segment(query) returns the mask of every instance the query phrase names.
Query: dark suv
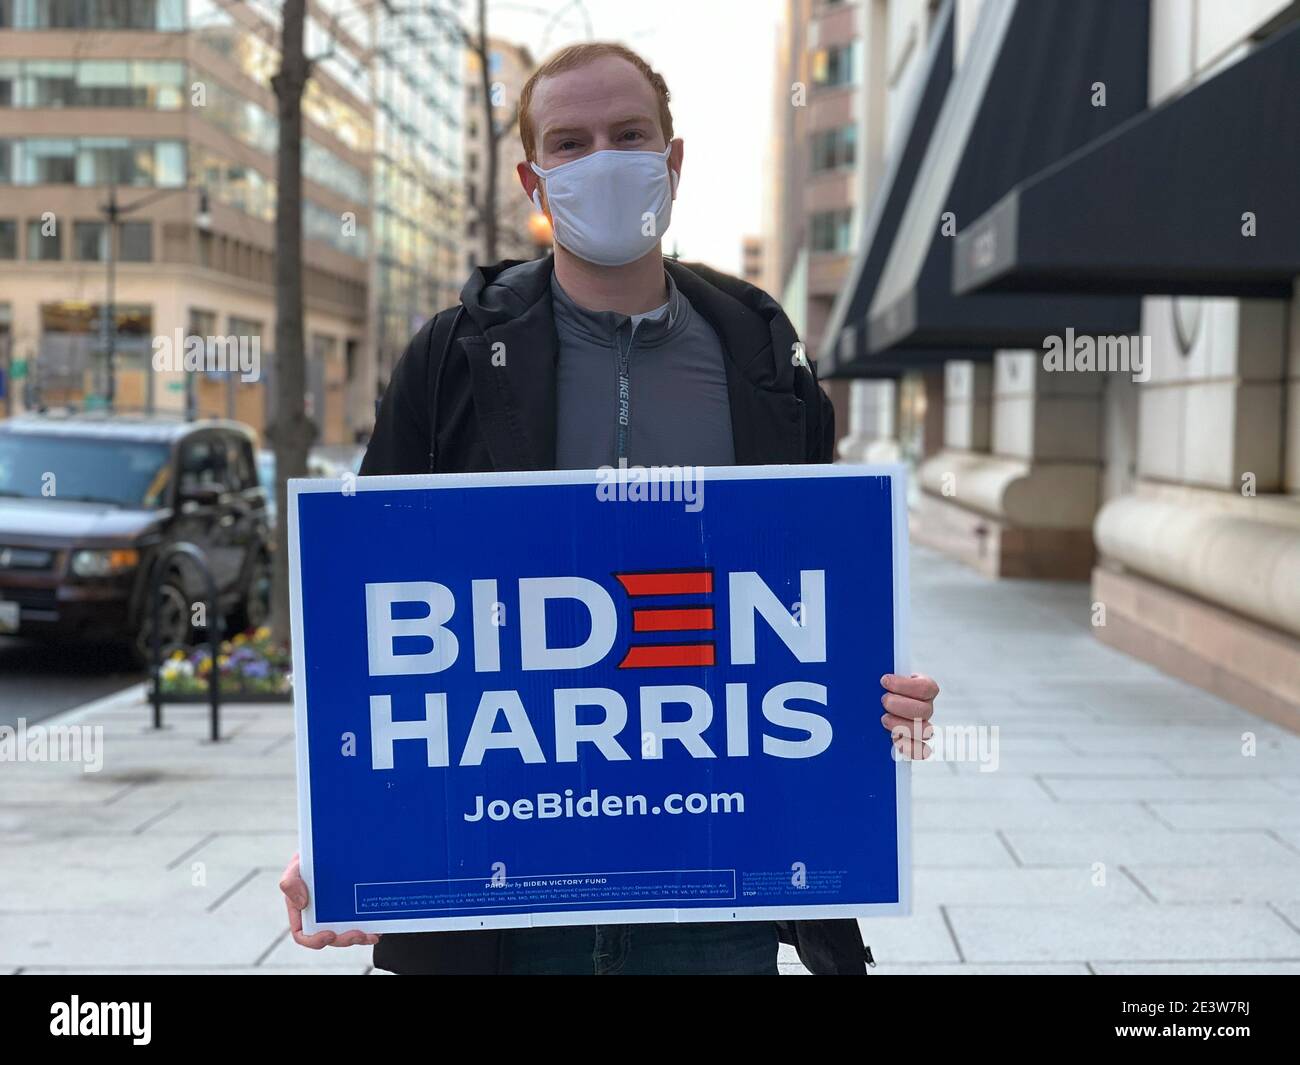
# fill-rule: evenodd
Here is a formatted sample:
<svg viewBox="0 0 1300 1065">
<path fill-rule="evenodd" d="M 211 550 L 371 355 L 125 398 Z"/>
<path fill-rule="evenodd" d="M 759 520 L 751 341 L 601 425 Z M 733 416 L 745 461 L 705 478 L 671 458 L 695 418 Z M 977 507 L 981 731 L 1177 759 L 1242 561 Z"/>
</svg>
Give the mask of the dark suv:
<svg viewBox="0 0 1300 1065">
<path fill-rule="evenodd" d="M 266 491 L 258 482 L 253 433 L 240 423 L 219 420 L 185 421 L 90 415 L 44 415 L 0 421 L 0 632 L 28 637 L 125 640 L 143 657 L 148 645 L 147 576 L 160 548 L 175 541 L 190 541 L 203 551 L 214 576 L 228 632 L 263 623 L 269 608 L 271 538 L 268 531 Z M 163 588 L 160 632 L 165 646 L 191 642 L 191 604 L 202 600 L 203 590 L 192 565 L 170 566 Z"/>
</svg>

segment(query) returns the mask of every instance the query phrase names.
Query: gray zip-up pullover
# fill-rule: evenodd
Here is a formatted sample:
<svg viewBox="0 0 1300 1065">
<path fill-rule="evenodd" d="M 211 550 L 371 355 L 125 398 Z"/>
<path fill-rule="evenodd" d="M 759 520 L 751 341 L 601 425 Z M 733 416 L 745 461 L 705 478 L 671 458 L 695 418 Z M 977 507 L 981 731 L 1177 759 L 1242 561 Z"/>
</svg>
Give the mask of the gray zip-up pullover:
<svg viewBox="0 0 1300 1065">
<path fill-rule="evenodd" d="M 668 302 L 661 309 L 634 318 L 615 312 L 593 312 L 577 306 L 552 275 L 551 288 L 559 348 L 557 383 L 557 469 L 587 469 L 618 465 L 620 457 L 630 466 L 732 465 L 735 459 L 723 348 L 714 330 L 690 305 L 667 274 Z"/>
</svg>

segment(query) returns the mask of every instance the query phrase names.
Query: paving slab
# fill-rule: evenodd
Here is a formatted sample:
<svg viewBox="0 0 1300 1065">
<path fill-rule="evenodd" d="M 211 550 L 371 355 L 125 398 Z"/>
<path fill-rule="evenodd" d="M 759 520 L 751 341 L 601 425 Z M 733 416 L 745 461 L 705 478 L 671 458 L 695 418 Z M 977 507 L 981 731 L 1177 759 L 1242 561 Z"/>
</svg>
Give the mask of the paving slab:
<svg viewBox="0 0 1300 1065">
<path fill-rule="evenodd" d="M 1031 975 L 1045 976 L 1068 975 L 1090 975 L 1092 971 L 1085 963 L 1046 964 L 1010 963 L 1006 964 L 881 964 L 871 971 L 871 975 L 896 976 L 953 975 L 958 976 L 1008 976 Z"/>
<path fill-rule="evenodd" d="M 1300 975 L 1300 957 L 1289 961 L 1254 960 L 1233 962 L 1229 961 L 1148 962 L 1136 963 L 1114 962 L 1091 962 L 1091 968 L 1097 975 L 1131 975 L 1194 976 Z"/>
<path fill-rule="evenodd" d="M 1278 802 L 1200 801 L 1176 803 L 1149 803 L 1151 812 L 1164 823 L 1176 830 L 1204 830 L 1279 829 L 1287 831 L 1300 831 L 1300 802 L 1285 800 Z"/>
<path fill-rule="evenodd" d="M 1153 905 L 1152 901 L 1139 884 L 1118 871 L 1100 883 L 1088 866 L 1061 868 L 974 868 L 966 867 L 917 869 L 913 883 L 914 905 L 921 910 L 931 907 L 976 904 L 1003 907 L 1042 905 L 1044 900 L 1069 906 L 1085 906 Z"/>
<path fill-rule="evenodd" d="M 932 798 L 916 803 L 913 812 L 913 824 L 920 833 L 931 830 L 950 831 L 965 829 L 977 830 L 1018 828 L 1041 832 L 1086 829 L 1151 829 L 1165 826 L 1152 810 L 1137 802 L 1066 803 L 1054 801 L 1041 792 L 1039 797 L 1027 801 L 1009 802 L 992 801 L 979 797 L 964 801 Z"/>
<path fill-rule="evenodd" d="M 865 943 L 870 946 L 877 961 L 886 959 L 891 963 L 916 962 L 957 962 L 962 960 L 943 913 L 936 909 L 916 909 L 908 919 L 882 918 L 860 919 L 859 923 Z"/>
<path fill-rule="evenodd" d="M 1121 800 L 1149 801 L 1154 803 L 1184 801 L 1198 802 L 1223 800 L 1236 801 L 1286 802 L 1289 796 L 1278 779 L 1235 779 L 1229 783 L 1218 777 L 1088 778 L 1044 775 L 1037 778 L 1048 794 L 1063 801 L 1082 802 L 1113 802 Z"/>
<path fill-rule="evenodd" d="M 371 965 L 359 961 L 351 966 L 285 967 L 219 967 L 209 966 L 158 968 L 130 967 L 78 969 L 37 966 L 14 971 L 22 975 L 137 975 L 144 974 L 185 976 L 194 975 L 219 975 L 242 976 L 255 975 L 291 976 L 366 975 L 372 972 Z"/>
<path fill-rule="evenodd" d="M 1025 865 L 1054 865 L 1103 862 L 1111 865 L 1148 863 L 1201 866 L 1257 864 L 1292 864 L 1300 878 L 1300 856 L 1291 852 L 1276 838 L 1262 831 L 1224 832 L 1180 832 L 1154 828 L 1134 831 L 1108 831 L 1084 830 L 1068 833 L 1047 833 L 1008 828 L 1004 835 L 1013 851 Z"/>
<path fill-rule="evenodd" d="M 107 908 L 101 913 L 0 914 L 0 965 L 26 966 L 39 965 L 77 968 L 126 965 L 162 968 L 183 961 L 197 965 L 252 966 L 283 923 L 283 912 L 259 925 L 229 921 L 219 914 L 169 913 L 129 914 Z"/>
<path fill-rule="evenodd" d="M 1125 871 L 1158 902 L 1175 904 L 1208 902 L 1237 903 L 1263 903 L 1276 902 L 1282 906 L 1291 895 L 1300 895 L 1300 872 L 1294 863 L 1241 865 L 1226 867 L 1201 865 L 1191 866 L 1174 866 L 1135 862 L 1125 866 Z"/>
<path fill-rule="evenodd" d="M 1066 905 L 1001 907 L 964 905 L 947 908 L 957 942 L 966 958 L 975 962 L 1020 962 L 1089 960 L 1115 962 L 1292 960 L 1300 956 L 1300 935 L 1288 926 L 1277 913 L 1262 905 L 1230 907 L 1215 905 L 1157 906 L 1116 906 L 1100 914 L 1096 907 Z"/>
<path fill-rule="evenodd" d="M 1011 867 L 1017 863 L 997 834 L 990 831 L 974 832 L 925 831 L 916 833 L 913 848 L 914 865 L 917 870 L 925 868 L 964 867 Z"/>
</svg>

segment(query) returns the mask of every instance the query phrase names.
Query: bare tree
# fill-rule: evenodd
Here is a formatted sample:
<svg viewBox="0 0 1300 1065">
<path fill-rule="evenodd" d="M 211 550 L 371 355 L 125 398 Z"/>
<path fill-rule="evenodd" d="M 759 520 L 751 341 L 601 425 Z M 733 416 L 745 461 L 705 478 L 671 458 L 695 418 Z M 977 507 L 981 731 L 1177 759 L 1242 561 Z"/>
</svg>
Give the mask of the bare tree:
<svg viewBox="0 0 1300 1065">
<path fill-rule="evenodd" d="M 500 148 L 502 140 L 514 130 L 519 117 L 519 106 L 516 100 L 508 117 L 498 125 L 495 120 L 495 111 L 500 102 L 494 98 L 490 66 L 491 54 L 488 26 L 488 0 L 477 0 L 476 28 L 472 31 L 459 27 L 459 36 L 464 44 L 477 58 L 480 75 L 479 94 L 480 120 L 486 133 L 485 181 L 480 202 L 479 219 L 483 226 L 484 262 L 497 262 L 500 230 L 499 199 Z M 570 0 L 553 10 L 536 6 L 516 5 L 548 18 L 541 35 L 545 47 L 552 31 L 568 17 L 571 10 L 582 18 L 587 40 L 592 39 L 592 22 L 583 0 Z"/>
<path fill-rule="evenodd" d="M 282 0 L 280 68 L 270 81 L 276 97 L 279 125 L 277 164 L 276 260 L 275 405 L 266 434 L 276 457 L 277 547 L 272 576 L 271 619 L 274 640 L 287 643 L 290 637 L 287 480 L 306 475 L 309 450 L 316 438 L 317 427 L 306 411 L 306 359 L 303 314 L 302 241 L 302 100 L 314 63 L 304 52 L 305 0 Z M 438 20 L 444 33 L 476 56 L 479 65 L 481 118 L 486 135 L 486 179 L 480 215 L 483 224 L 486 261 L 495 261 L 498 253 L 498 185 L 500 141 L 514 128 L 518 114 L 517 102 L 508 121 L 496 125 L 486 0 L 477 0 L 477 24 L 472 31 L 439 4 L 418 3 L 402 8 L 387 0 L 378 0 L 388 17 L 397 18 L 404 14 L 428 14 Z M 580 0 L 571 0 L 565 8 L 576 6 L 586 15 Z M 359 12 L 374 6 L 366 3 Z"/>
<path fill-rule="evenodd" d="M 481 118 L 486 150 L 486 179 L 481 194 L 482 209 L 480 215 L 483 231 L 485 261 L 491 263 L 497 260 L 497 180 L 499 160 L 494 124 L 494 105 L 491 79 L 488 31 L 487 0 L 477 0 L 477 32 L 472 38 L 472 51 L 477 56 L 480 78 Z"/>
<path fill-rule="evenodd" d="M 306 369 L 303 311 L 302 242 L 302 97 L 313 66 L 304 52 L 305 0 L 284 0 L 282 10 L 280 68 L 270 81 L 277 99 L 279 134 L 277 166 L 276 258 L 275 403 L 267 433 L 276 458 L 277 546 L 273 570 L 271 608 L 273 639 L 288 644 L 290 636 L 287 480 L 306 474 L 308 453 L 318 430 L 305 411 Z"/>
<path fill-rule="evenodd" d="M 480 73 L 479 94 L 481 128 L 485 131 L 485 179 L 480 201 L 479 218 L 483 228 L 484 262 L 493 263 L 498 259 L 499 227 L 498 206 L 499 196 L 500 142 L 513 128 L 518 116 L 518 103 L 514 106 L 512 116 L 499 127 L 495 124 L 495 100 L 490 66 L 491 50 L 488 32 L 488 0 L 477 0 L 477 23 L 474 33 L 464 33 L 466 46 L 476 57 Z"/>
</svg>

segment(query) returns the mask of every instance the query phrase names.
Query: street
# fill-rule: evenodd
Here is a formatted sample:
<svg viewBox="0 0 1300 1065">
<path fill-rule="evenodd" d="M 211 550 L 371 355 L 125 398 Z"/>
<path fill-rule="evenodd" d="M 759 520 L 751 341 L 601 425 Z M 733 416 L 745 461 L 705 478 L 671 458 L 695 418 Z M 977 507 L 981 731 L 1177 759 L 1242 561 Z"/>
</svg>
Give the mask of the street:
<svg viewBox="0 0 1300 1065">
<path fill-rule="evenodd" d="M 110 645 L 54 645 L 0 636 L 0 725 L 14 725 L 20 717 L 33 723 L 124 688 L 143 678 L 124 650 Z"/>
</svg>

